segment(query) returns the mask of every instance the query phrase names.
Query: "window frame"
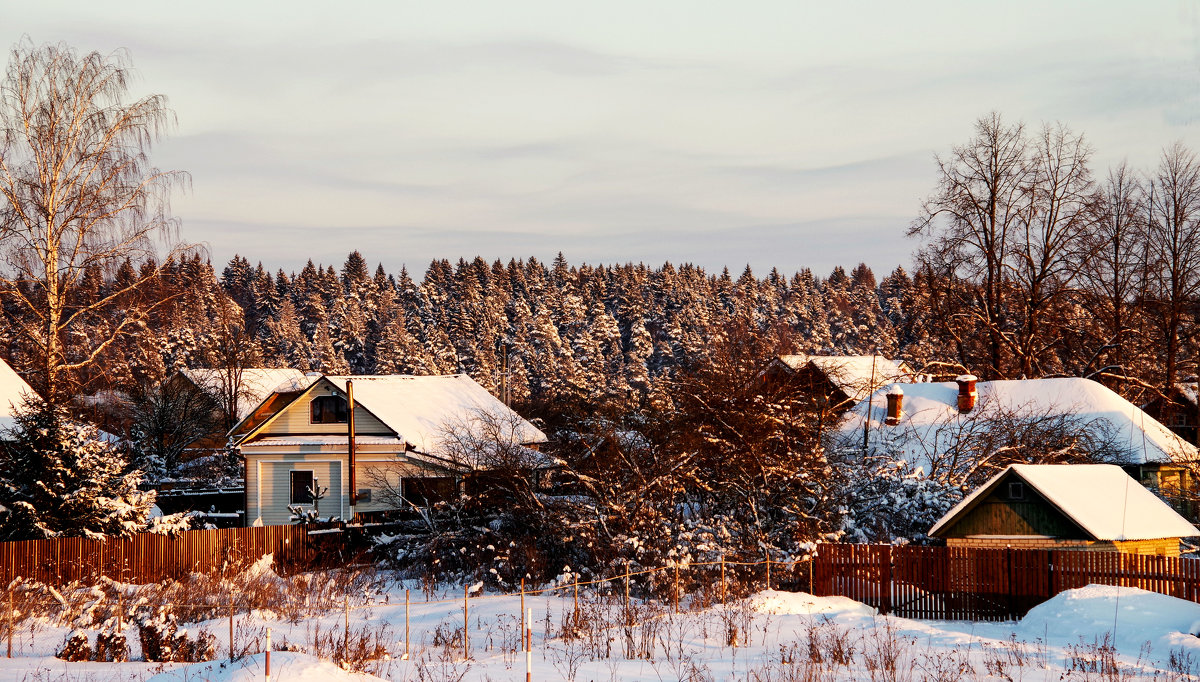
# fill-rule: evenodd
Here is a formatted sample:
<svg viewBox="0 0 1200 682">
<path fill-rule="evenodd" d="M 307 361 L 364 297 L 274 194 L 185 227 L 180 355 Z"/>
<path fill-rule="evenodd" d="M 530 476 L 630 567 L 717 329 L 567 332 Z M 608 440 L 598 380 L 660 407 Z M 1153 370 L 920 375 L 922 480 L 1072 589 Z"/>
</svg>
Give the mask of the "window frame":
<svg viewBox="0 0 1200 682">
<path fill-rule="evenodd" d="M 315 488 L 317 484 L 317 478 L 314 469 L 291 469 L 289 472 L 289 505 L 302 505 L 313 506 L 315 503 Z M 304 496 L 308 498 L 307 501 L 296 499 L 295 495 L 297 491 L 296 486 L 297 482 L 296 480 L 297 474 L 307 474 L 308 478 L 307 492 Z"/>
<path fill-rule="evenodd" d="M 1026 500 L 1026 487 L 1024 482 L 1020 481 L 1009 481 L 1007 485 L 1008 498 L 1011 500 Z"/>
<path fill-rule="evenodd" d="M 309 405 L 309 423 L 314 425 L 323 424 L 348 424 L 349 409 L 347 400 L 339 395 L 328 394 L 313 397 Z M 318 421 L 317 414 L 319 408 L 323 416 L 330 408 L 325 406 L 331 403 L 334 405 L 332 412 L 334 416 L 332 421 L 323 418 Z M 339 416 L 344 417 L 339 420 Z M 341 407 L 340 411 L 337 406 Z"/>
</svg>

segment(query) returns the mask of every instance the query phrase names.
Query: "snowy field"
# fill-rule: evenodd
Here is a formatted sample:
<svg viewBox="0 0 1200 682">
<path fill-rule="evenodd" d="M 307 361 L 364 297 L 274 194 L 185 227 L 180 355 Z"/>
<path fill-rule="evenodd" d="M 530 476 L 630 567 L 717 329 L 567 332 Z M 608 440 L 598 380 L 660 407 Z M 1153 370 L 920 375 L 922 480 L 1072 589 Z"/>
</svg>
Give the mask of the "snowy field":
<svg viewBox="0 0 1200 682">
<path fill-rule="evenodd" d="M 1200 632 L 1200 605 L 1135 589 L 1092 586 L 1063 594 L 1038 607 L 1019 623 L 921 621 L 879 616 L 872 608 L 844 598 L 820 598 L 802 593 L 762 591 L 726 604 L 675 611 L 671 605 L 635 600 L 627 609 L 619 597 L 581 598 L 577 617 L 572 593 L 527 597 L 533 615 L 533 680 L 744 680 L 756 682 L 771 680 L 1069 680 L 1196 679 L 1200 671 L 1200 639 L 1188 633 Z M 432 603 L 414 589 L 410 609 L 410 655 L 406 661 L 404 587 L 392 584 L 368 599 L 390 603 L 350 608 L 349 629 L 361 673 L 348 672 L 333 662 L 346 635 L 346 611 L 331 608 L 318 618 L 260 609 L 235 616 L 235 647 L 247 654 L 230 662 L 227 618 L 182 624 L 192 633 L 206 631 L 217 637 L 218 660 L 190 664 L 66 662 L 52 657 L 73 629 L 48 617 L 28 618 L 19 624 L 12 659 L 0 658 L 0 680 L 150 680 L 168 682 L 265 679 L 263 647 L 268 629 L 274 650 L 271 679 L 288 681 L 393 680 L 522 680 L 526 660 L 520 649 L 520 597 L 498 596 L 471 599 L 468 638 L 471 657 L 464 661 L 462 591 L 434 594 Z M 136 626 L 125 625 L 134 659 L 141 655 Z"/>
</svg>

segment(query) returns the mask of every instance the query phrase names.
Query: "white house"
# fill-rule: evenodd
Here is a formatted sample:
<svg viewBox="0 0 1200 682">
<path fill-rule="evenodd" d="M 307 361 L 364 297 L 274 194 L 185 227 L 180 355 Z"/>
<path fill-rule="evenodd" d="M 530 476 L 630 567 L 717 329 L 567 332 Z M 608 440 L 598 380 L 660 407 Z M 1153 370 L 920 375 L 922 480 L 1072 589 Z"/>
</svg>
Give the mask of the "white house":
<svg viewBox="0 0 1200 682">
<path fill-rule="evenodd" d="M 246 462 L 247 518 L 251 523 L 269 525 L 289 523 L 291 506 L 312 507 L 311 489 L 328 489 L 326 496 L 316 501 L 321 516 L 351 517 L 351 456 L 354 461 L 354 514 L 382 511 L 396 507 L 398 495 L 417 505 L 449 492 L 461 475 L 478 465 L 462 447 L 466 435 L 483 447 L 486 440 L 499 445 L 535 446 L 546 441 L 545 434 L 504 405 L 470 377 L 461 374 L 440 376 L 318 376 L 299 391 L 287 386 L 265 397 L 260 405 L 231 430 L 231 437 Z M 353 420 L 347 402 L 353 390 Z"/>
</svg>

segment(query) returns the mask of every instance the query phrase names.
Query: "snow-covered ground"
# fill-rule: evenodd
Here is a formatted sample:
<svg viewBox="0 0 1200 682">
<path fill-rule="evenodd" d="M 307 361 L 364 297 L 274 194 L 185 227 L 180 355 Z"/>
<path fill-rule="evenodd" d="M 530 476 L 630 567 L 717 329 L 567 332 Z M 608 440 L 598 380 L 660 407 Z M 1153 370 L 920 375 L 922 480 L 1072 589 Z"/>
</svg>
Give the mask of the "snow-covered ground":
<svg viewBox="0 0 1200 682">
<path fill-rule="evenodd" d="M 1200 672 L 1200 638 L 1200 605 L 1132 588 L 1091 586 L 1067 592 L 1034 609 L 1019 624 L 921 621 L 879 616 L 872 608 L 848 599 L 767 590 L 727 604 L 675 613 L 669 604 L 635 602 L 626 613 L 618 599 L 582 599 L 577 619 L 571 593 L 528 597 L 525 606 L 533 610 L 533 680 L 970 680 L 1195 679 Z M 463 626 L 462 592 L 448 593 L 429 603 L 414 589 L 410 612 L 410 657 L 405 661 L 405 591 L 394 587 L 382 596 L 390 603 L 350 610 L 351 641 L 384 648 L 391 657 L 368 664 L 371 675 L 346 672 L 329 660 L 346 631 L 344 611 L 291 621 L 265 610 L 236 616 L 235 645 L 249 652 L 261 650 L 269 627 L 274 646 L 306 651 L 274 651 L 271 663 L 272 680 L 336 682 L 347 680 L 512 680 L 524 677 L 525 656 L 520 652 L 520 597 L 502 596 L 472 598 L 469 619 L 470 660 L 463 659 L 461 635 Z M 207 630 L 217 637 L 221 659 L 195 664 L 118 663 L 69 663 L 52 657 L 70 630 L 47 622 L 25 624 L 17 631 L 14 659 L 0 658 L 0 680 L 147 680 L 177 682 L 201 680 L 244 681 L 264 679 L 265 657 L 261 652 L 228 661 L 228 620 L 222 619 L 186 625 L 189 631 Z M 135 657 L 140 653 L 135 628 L 126 626 Z M 627 628 L 623 624 L 627 612 L 639 623 Z"/>
</svg>

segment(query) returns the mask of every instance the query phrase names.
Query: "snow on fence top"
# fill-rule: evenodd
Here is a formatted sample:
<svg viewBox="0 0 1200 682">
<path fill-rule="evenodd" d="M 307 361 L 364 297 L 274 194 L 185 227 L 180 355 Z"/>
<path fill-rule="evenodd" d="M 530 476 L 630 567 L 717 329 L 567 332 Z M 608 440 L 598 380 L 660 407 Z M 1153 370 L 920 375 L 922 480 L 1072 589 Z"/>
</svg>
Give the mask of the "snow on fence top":
<svg viewBox="0 0 1200 682">
<path fill-rule="evenodd" d="M 931 528 L 929 535 L 934 536 L 990 493 L 1011 470 L 1096 540 L 1107 541 L 1123 541 L 1198 536 L 1200 531 L 1155 495 L 1132 478 L 1118 466 L 1109 464 L 1072 464 L 1042 465 L 1012 464 L 994 476 L 956 505 Z"/>
<path fill-rule="evenodd" d="M 969 413 L 960 412 L 958 402 L 959 386 L 953 382 L 903 384 L 903 413 L 897 425 L 886 425 L 887 388 L 879 390 L 848 412 L 839 429 L 838 438 L 842 444 L 862 444 L 865 419 L 869 421 L 869 444 L 873 448 L 894 453 L 929 471 L 930 463 L 940 454 L 967 449 L 968 440 L 985 438 L 992 428 L 1013 428 L 1016 423 L 1048 422 L 1057 417 L 1073 421 L 1073 426 L 1096 442 L 1120 451 L 1117 459 L 1126 463 L 1157 463 L 1194 461 L 1197 457 L 1197 448 L 1178 436 L 1152 417 L 1102 384 L 1083 378 L 1038 379 L 986 381 L 977 383 L 978 402 Z"/>
</svg>

